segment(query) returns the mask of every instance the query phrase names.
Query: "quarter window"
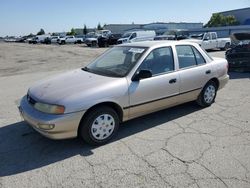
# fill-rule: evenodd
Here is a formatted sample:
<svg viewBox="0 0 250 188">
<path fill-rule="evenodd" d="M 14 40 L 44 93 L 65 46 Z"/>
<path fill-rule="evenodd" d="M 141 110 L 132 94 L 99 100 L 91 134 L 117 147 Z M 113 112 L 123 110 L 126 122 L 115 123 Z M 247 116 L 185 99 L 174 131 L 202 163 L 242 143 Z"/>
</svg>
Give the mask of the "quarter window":
<svg viewBox="0 0 250 188">
<path fill-rule="evenodd" d="M 170 47 L 164 47 L 162 48 L 154 49 L 146 58 L 142 63 L 139 68 L 139 70 L 145 69 L 151 71 L 153 76 L 159 74 L 160 74 L 175 70 L 174 69 L 174 63 L 173 59 L 172 50 Z"/>
<path fill-rule="evenodd" d="M 207 63 L 206 62 L 203 57 L 200 53 L 201 52 L 197 52 L 199 51 L 194 47 L 192 47 L 193 51 L 194 52 L 197 64 L 198 65 L 203 64 Z"/>
</svg>

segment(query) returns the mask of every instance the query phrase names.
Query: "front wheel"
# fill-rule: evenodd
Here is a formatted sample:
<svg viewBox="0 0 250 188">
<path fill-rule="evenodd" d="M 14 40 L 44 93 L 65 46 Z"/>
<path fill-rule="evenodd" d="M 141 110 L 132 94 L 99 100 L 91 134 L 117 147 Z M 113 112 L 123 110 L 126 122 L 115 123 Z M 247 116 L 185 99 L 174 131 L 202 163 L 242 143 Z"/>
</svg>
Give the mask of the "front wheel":
<svg viewBox="0 0 250 188">
<path fill-rule="evenodd" d="M 95 41 L 94 40 L 91 44 L 92 47 L 97 47 L 97 42 Z"/>
<path fill-rule="evenodd" d="M 214 81 L 209 81 L 205 86 L 201 92 L 197 100 L 197 102 L 200 106 L 204 107 L 208 107 L 209 106 L 213 103 L 214 103 L 215 97 L 216 99 L 217 90 L 217 86 Z"/>
<path fill-rule="evenodd" d="M 92 145 L 101 145 L 106 143 L 114 136 L 117 131 L 119 127 L 119 119 L 117 114 L 113 109 L 109 107 L 103 106 L 104 107 L 99 107 L 90 111 L 80 124 L 80 135 L 83 139 L 83 140 Z"/>
</svg>

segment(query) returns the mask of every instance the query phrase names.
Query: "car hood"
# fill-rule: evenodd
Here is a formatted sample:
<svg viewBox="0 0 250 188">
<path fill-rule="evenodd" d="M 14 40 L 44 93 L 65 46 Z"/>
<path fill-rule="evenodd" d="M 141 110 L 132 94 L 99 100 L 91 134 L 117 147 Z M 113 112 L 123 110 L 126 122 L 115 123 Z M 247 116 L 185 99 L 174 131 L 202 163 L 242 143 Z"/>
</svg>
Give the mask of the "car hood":
<svg viewBox="0 0 250 188">
<path fill-rule="evenodd" d="M 88 72 L 82 70 L 82 69 L 79 69 L 64 73 L 57 76 L 35 83 L 28 91 L 30 96 L 34 98 L 38 101 L 50 104 L 58 104 L 65 105 L 65 101 L 69 101 L 69 98 L 74 99 L 78 96 L 85 97 L 90 96 L 97 92 L 105 89 L 110 87 L 111 85 L 115 85 L 115 82 L 120 81 L 118 80 L 122 78 L 115 78 L 98 75 Z"/>
</svg>

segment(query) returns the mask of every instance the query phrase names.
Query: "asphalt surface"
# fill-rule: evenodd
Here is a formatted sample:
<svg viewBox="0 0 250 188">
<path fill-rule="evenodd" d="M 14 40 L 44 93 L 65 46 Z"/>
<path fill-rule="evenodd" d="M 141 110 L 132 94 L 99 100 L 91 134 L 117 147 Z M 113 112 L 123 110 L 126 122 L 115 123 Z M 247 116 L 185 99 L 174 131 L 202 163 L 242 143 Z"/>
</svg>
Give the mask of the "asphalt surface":
<svg viewBox="0 0 250 188">
<path fill-rule="evenodd" d="M 17 108 L 18 100 L 27 92 L 27 88 L 37 80 L 67 70 L 69 66 L 63 66 L 63 61 L 55 63 L 49 58 L 55 50 L 61 52 L 60 56 L 65 54 L 65 61 L 72 62 L 85 57 L 91 53 L 93 57 L 99 54 L 104 50 L 85 48 L 81 46 L 66 46 L 62 47 L 54 46 L 45 47 L 33 46 L 37 52 L 37 56 L 27 57 L 30 49 L 27 44 L 18 45 L 10 44 L 0 44 L 0 66 L 0 97 L 0 188 L 19 187 L 140 187 L 184 187 L 197 188 L 201 187 L 222 188 L 220 187 L 250 188 L 250 73 L 230 73 L 230 80 L 227 86 L 218 92 L 216 101 L 211 107 L 203 109 L 192 102 L 145 116 L 125 123 L 121 126 L 117 136 L 108 144 L 98 147 L 93 147 L 83 143 L 80 139 L 62 140 L 58 141 L 50 140 L 41 136 L 20 119 Z M 2 70 L 3 66 L 15 67 L 18 61 L 26 58 L 26 69 L 7 73 L 14 69 Z M 224 57 L 224 52 L 214 51 L 208 53 L 218 57 Z M 31 67 L 38 62 L 50 62 L 46 66 L 42 64 Z M 78 68 L 78 63 L 70 66 L 70 68 Z M 46 58 L 43 54 L 45 49 L 54 49 L 46 51 Z"/>
</svg>

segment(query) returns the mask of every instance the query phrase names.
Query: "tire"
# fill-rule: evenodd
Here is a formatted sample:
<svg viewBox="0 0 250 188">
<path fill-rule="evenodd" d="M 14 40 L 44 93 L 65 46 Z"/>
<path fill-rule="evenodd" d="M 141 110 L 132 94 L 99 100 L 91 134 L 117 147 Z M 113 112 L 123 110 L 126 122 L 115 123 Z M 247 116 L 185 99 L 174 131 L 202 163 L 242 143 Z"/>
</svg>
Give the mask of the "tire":
<svg viewBox="0 0 250 188">
<path fill-rule="evenodd" d="M 94 109 L 89 112 L 85 118 L 81 121 L 80 126 L 80 131 L 79 133 L 82 139 L 86 142 L 91 145 L 102 145 L 108 142 L 116 133 L 119 127 L 119 118 L 116 112 L 116 111 L 109 107 L 105 106 L 101 106 L 99 107 Z M 105 121 L 106 118 L 106 123 Z"/>
<path fill-rule="evenodd" d="M 230 45 L 230 43 L 226 43 L 223 49 L 222 47 L 221 50 L 225 50 L 229 49 Z"/>
<path fill-rule="evenodd" d="M 93 41 L 91 44 L 92 47 L 97 47 L 97 42 Z"/>
<path fill-rule="evenodd" d="M 107 41 L 105 41 L 104 46 L 105 47 L 109 47 L 109 45 Z"/>
<path fill-rule="evenodd" d="M 212 105 L 210 104 L 213 104 L 215 100 L 217 92 L 217 88 L 218 90 L 216 83 L 213 81 L 209 81 L 205 86 L 201 92 L 196 102 L 202 107 L 207 107 Z"/>
</svg>

